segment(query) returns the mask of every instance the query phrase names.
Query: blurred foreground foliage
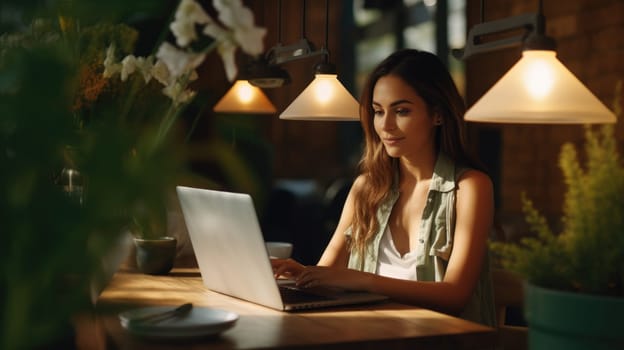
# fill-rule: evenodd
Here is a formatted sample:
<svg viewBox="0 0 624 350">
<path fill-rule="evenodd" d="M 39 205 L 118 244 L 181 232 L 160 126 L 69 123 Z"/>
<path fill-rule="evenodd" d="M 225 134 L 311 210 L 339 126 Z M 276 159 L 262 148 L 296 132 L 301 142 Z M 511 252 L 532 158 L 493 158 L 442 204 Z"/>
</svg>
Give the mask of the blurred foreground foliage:
<svg viewBox="0 0 624 350">
<path fill-rule="evenodd" d="M 131 30 L 122 26 L 97 27 L 94 23 L 119 22 L 138 17 L 161 16 L 167 2 L 149 1 L 38 1 L 8 0 L 0 4 L 0 103 L 0 214 L 2 238 L 0 246 L 0 349 L 41 347 L 51 343 L 67 329 L 71 315 L 90 308 L 92 283 L 103 274 L 101 260 L 118 242 L 134 215 L 164 202 L 164 188 L 171 188 L 184 165 L 182 153 L 168 137 L 155 146 L 153 139 L 158 126 L 147 108 L 135 109 L 136 104 L 116 98 L 114 86 L 98 86 L 97 79 L 84 81 L 85 77 L 97 78 L 102 73 L 88 63 L 103 59 L 107 41 L 119 41 L 119 47 L 129 50 L 136 38 Z M 62 169 L 77 169 L 82 176 L 78 195 L 67 194 Z M 87 102 L 88 88 L 102 88 L 101 98 Z M 140 100 L 141 89 L 118 94 Z M 147 101 L 154 110 L 162 107 L 152 101 Z"/>
</svg>

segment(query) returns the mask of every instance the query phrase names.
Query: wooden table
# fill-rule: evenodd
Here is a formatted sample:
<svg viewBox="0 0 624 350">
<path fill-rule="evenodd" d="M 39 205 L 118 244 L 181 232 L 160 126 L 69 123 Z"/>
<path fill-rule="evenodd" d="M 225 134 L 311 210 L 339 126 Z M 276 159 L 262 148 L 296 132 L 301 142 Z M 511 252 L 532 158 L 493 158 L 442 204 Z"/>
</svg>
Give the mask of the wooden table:
<svg viewBox="0 0 624 350">
<path fill-rule="evenodd" d="M 492 345 L 495 339 L 494 329 L 427 309 L 390 302 L 290 313 L 274 310 L 207 290 L 203 285 L 198 269 L 174 269 L 168 276 L 153 276 L 127 271 L 119 271 L 98 299 L 95 318 L 84 316 L 77 318 L 77 348 L 92 349 L 122 348 L 127 349 L 268 349 L 288 348 L 357 349 L 464 349 L 483 348 Z M 122 328 L 117 317 L 118 312 L 143 306 L 160 305 L 177 305 L 191 301 L 194 305 L 224 309 L 237 313 L 240 317 L 234 327 L 213 338 L 181 342 L 158 342 L 133 336 Z"/>
</svg>

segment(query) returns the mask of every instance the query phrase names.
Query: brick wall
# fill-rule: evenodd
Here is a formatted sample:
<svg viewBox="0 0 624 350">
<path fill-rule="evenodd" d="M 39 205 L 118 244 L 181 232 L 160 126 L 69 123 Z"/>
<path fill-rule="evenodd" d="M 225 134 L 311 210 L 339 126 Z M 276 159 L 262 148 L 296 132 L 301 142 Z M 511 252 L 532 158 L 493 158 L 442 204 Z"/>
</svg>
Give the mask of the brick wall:
<svg viewBox="0 0 624 350">
<path fill-rule="evenodd" d="M 546 32 L 558 42 L 558 58 L 604 103 L 612 109 L 614 99 L 616 82 L 624 79 L 624 0 L 545 0 Z M 557 164 L 561 145 L 568 141 L 582 146 L 583 138 L 583 126 L 502 125 L 474 125 L 472 135 L 478 135 L 479 128 L 495 128 L 500 132 L 501 140 L 499 178 L 497 185 L 499 193 L 499 212 L 504 224 L 512 226 L 522 221 L 520 195 L 524 190 L 542 212 L 551 217 L 556 217 L 560 214 L 561 202 L 565 188 L 562 182 L 562 176 Z M 467 61 L 467 99 L 469 106 L 490 87 L 520 56 L 520 48 L 490 54 Z M 537 10 L 537 0 L 486 1 L 485 16 L 487 21 Z M 467 0 L 469 26 L 479 21 L 479 1 Z M 624 139 L 624 126 L 620 123 L 616 125 L 618 138 Z"/>
</svg>

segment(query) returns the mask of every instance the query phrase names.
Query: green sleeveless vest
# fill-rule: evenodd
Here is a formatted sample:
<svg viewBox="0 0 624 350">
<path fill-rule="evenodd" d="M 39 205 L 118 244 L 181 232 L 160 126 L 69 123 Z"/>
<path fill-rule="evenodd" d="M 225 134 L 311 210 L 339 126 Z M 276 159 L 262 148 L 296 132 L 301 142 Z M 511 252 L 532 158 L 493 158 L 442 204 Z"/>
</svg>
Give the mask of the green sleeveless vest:
<svg viewBox="0 0 624 350">
<path fill-rule="evenodd" d="M 446 269 L 452 250 L 454 241 L 456 180 L 466 169 L 456 169 L 454 162 L 441 152 L 436 162 L 427 198 L 427 202 L 422 215 L 419 231 L 417 253 L 417 275 L 419 281 L 442 281 L 445 275 Z M 486 257 L 480 277 L 470 299 L 460 317 L 486 325 L 491 326 L 496 326 L 495 311 L 488 257 Z M 367 248 L 367 253 L 363 258 L 355 251 L 351 253 L 348 264 L 349 268 L 372 273 L 376 273 L 380 241 L 387 227 L 389 217 L 399 195 L 398 189 L 393 188 L 385 201 L 381 204 L 376 213 L 379 224 L 379 230 Z M 349 237 L 352 233 L 350 227 L 345 234 Z"/>
</svg>

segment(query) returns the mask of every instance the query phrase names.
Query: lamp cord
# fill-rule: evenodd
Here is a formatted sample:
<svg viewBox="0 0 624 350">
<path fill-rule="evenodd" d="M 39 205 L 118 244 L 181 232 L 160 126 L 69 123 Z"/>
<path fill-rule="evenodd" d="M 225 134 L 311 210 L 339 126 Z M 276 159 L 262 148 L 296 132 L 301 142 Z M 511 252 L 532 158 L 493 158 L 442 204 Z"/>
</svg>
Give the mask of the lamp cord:
<svg viewBox="0 0 624 350">
<path fill-rule="evenodd" d="M 538 14 L 537 12 L 538 19 L 537 24 L 537 28 L 535 28 L 536 33 L 540 35 L 545 35 L 545 17 L 543 13 L 543 0 L 539 0 L 538 3 Z"/>
<path fill-rule="evenodd" d="M 485 8 L 484 7 L 484 0 L 481 0 L 480 3 L 480 23 L 484 23 Z"/>
<path fill-rule="evenodd" d="M 306 15 L 306 0 L 303 0 L 302 17 L 302 22 L 301 26 L 302 38 L 306 38 L 306 27 L 305 23 Z"/>
<path fill-rule="evenodd" d="M 324 55 L 324 62 L 327 63 L 329 59 L 329 48 L 328 44 L 329 30 L 329 9 L 328 0 L 325 0 L 325 49 L 326 53 Z"/>
<path fill-rule="evenodd" d="M 281 35 L 282 29 L 282 0 L 278 0 L 278 43 L 280 43 L 281 45 L 282 39 L 282 33 Z"/>
</svg>

